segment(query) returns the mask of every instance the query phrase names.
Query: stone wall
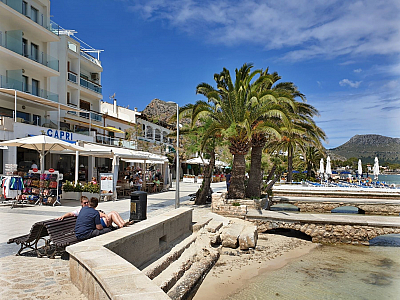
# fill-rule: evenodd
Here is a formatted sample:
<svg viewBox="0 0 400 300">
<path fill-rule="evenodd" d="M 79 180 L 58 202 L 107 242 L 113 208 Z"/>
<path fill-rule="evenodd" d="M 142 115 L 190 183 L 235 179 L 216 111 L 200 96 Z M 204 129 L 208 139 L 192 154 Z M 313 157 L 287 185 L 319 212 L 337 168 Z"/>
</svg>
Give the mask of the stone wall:
<svg viewBox="0 0 400 300">
<path fill-rule="evenodd" d="M 248 209 L 256 209 L 258 210 L 263 209 L 267 201 L 267 198 L 259 199 L 227 199 L 227 192 L 220 193 L 213 193 L 212 196 L 212 205 L 211 203 L 212 212 L 222 215 L 227 216 L 231 216 L 242 217 L 247 214 Z M 234 206 L 233 203 L 239 203 L 241 206 Z"/>
<path fill-rule="evenodd" d="M 259 220 L 248 220 L 255 223 L 258 228 L 258 232 L 264 232 L 264 231 L 278 228 L 291 229 L 303 232 L 311 237 L 313 242 L 318 243 L 335 244 L 369 245 L 369 240 L 381 235 L 400 233 L 400 228 L 369 226 L 365 225 L 325 224 L 311 223 L 299 222 Z"/>
<path fill-rule="evenodd" d="M 157 257 L 176 240 L 190 234 L 192 229 L 192 209 L 186 208 L 179 208 L 151 219 L 145 220 L 136 224 L 69 246 L 66 250 L 70 255 L 70 272 L 71 280 L 88 299 L 134 299 L 138 298 L 145 299 L 171 299 L 155 283 L 140 270 L 141 265 Z"/>
<path fill-rule="evenodd" d="M 381 203 L 368 203 L 362 202 L 358 203 L 353 201 L 354 202 L 339 202 L 327 201 L 323 202 L 319 201 L 315 201 L 309 202 L 305 201 L 287 200 L 281 201 L 280 198 L 276 198 L 274 197 L 272 201 L 272 205 L 280 203 L 288 203 L 293 205 L 299 208 L 301 212 L 309 212 L 326 213 L 330 213 L 334 209 L 340 207 L 347 206 L 351 206 L 356 207 L 362 210 L 365 214 L 378 215 L 399 215 L 400 211 L 400 204 L 391 204 L 383 202 Z"/>
</svg>

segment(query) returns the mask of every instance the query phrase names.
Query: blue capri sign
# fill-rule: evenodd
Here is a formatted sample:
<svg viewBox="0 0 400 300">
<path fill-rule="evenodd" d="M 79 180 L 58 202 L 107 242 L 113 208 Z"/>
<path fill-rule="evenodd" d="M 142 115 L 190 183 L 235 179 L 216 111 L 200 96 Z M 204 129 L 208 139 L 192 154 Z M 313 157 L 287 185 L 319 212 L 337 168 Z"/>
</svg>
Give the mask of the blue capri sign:
<svg viewBox="0 0 400 300">
<path fill-rule="evenodd" d="M 57 138 L 63 140 L 69 141 L 73 141 L 73 133 L 69 132 L 62 131 L 50 129 L 48 129 L 46 133 L 48 135 L 46 136 Z"/>
</svg>

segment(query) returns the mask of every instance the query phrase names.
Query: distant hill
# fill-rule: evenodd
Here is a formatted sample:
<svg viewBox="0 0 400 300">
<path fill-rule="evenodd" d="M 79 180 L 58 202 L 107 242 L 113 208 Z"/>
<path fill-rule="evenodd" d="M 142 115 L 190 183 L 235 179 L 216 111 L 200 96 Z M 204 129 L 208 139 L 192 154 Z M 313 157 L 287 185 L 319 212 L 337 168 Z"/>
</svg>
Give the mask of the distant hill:
<svg viewBox="0 0 400 300">
<path fill-rule="evenodd" d="M 329 149 L 328 152 L 339 158 L 342 157 L 347 159 L 352 157 L 361 158 L 364 163 L 373 163 L 376 155 L 379 159 L 380 163 L 387 162 L 396 163 L 400 163 L 400 138 L 395 138 L 387 137 L 379 135 L 367 134 L 369 135 L 357 135 L 353 136 L 350 140 L 337 148 Z"/>
</svg>

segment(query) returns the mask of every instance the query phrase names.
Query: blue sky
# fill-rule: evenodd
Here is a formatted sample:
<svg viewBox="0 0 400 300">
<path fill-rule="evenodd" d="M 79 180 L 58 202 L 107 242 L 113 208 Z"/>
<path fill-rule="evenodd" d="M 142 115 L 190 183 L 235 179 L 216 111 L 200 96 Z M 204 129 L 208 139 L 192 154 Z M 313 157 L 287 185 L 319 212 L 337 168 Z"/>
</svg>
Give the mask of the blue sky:
<svg viewBox="0 0 400 300">
<path fill-rule="evenodd" d="M 379 134 L 392 137 L 400 137 L 400 0 L 374 1 L 333 1 L 295 0 L 268 1 L 246 0 L 241 1 L 149 0 L 79 0 L 60 1 L 52 0 L 51 5 L 52 19 L 65 29 L 75 29 L 77 37 L 95 48 L 104 50 L 100 57 L 104 70 L 102 75 L 103 99 L 109 102 L 109 96 L 115 93 L 119 105 L 142 110 L 154 98 L 176 102 L 181 106 L 203 98 L 195 93 L 195 87 L 203 81 L 214 85 L 213 74 L 218 73 L 225 67 L 234 74 L 234 68 L 240 68 L 245 63 L 253 63 L 255 67 L 277 71 L 282 77 L 282 81 L 293 81 L 306 96 L 308 103 L 316 107 L 321 114 L 315 120 L 328 136 L 327 148 L 334 148 L 344 143 L 356 134 Z"/>
</svg>

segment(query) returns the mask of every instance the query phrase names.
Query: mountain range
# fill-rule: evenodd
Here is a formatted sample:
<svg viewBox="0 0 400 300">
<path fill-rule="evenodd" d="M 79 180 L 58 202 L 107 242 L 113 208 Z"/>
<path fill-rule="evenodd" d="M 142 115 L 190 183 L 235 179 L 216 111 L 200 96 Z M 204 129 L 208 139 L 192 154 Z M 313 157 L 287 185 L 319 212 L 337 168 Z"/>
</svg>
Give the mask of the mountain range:
<svg viewBox="0 0 400 300">
<path fill-rule="evenodd" d="M 395 163 L 400 163 L 400 138 L 393 138 L 380 135 L 370 134 L 364 135 L 355 135 L 348 141 L 342 145 L 328 150 L 328 153 L 332 155 L 334 159 L 348 159 L 353 157 L 362 159 L 363 163 L 373 163 L 375 156 L 379 158 L 380 163 L 386 162 Z"/>
</svg>

